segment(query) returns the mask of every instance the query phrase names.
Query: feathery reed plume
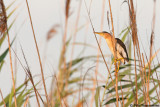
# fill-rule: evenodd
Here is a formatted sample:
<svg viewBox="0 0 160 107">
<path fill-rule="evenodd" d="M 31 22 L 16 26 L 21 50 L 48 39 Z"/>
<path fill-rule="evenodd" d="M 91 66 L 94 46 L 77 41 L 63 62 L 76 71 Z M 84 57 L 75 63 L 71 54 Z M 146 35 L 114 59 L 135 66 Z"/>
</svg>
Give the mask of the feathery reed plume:
<svg viewBox="0 0 160 107">
<path fill-rule="evenodd" d="M 130 3 L 128 0 L 129 9 L 130 15 L 129 13 L 130 17 L 130 21 L 131 25 L 130 23 L 132 32 L 132 38 L 134 46 L 136 46 L 137 42 L 138 42 L 137 39 L 137 31 L 136 18 L 136 14 L 134 10 L 134 7 L 133 2 L 134 1 L 130 0 Z"/>
<path fill-rule="evenodd" d="M 66 9 L 65 14 L 67 19 L 69 15 L 69 10 L 70 6 L 69 8 L 70 4 L 70 0 L 66 0 Z"/>
<path fill-rule="evenodd" d="M 55 25 L 48 31 L 47 36 L 47 41 L 49 41 L 57 32 L 56 27 L 59 27 L 59 25 L 57 24 Z"/>
<path fill-rule="evenodd" d="M 11 48 L 9 34 L 7 26 L 7 19 L 5 7 L 3 0 L 0 0 L 0 32 L 2 36 L 3 36 L 6 31 L 7 33 L 8 40 L 9 50 L 10 64 L 11 68 L 12 80 L 13 87 L 14 97 L 15 103 L 15 107 L 17 107 L 16 94 L 15 85 L 14 78 L 13 67 L 12 63 Z"/>
<path fill-rule="evenodd" d="M 55 35 L 57 32 L 56 28 L 59 27 L 59 24 L 54 25 L 50 30 L 49 30 L 47 34 L 46 39 L 44 46 L 44 48 L 45 46 L 42 60 L 43 64 L 44 69 L 45 67 L 46 55 L 48 48 L 48 41 L 52 39 Z"/>
<path fill-rule="evenodd" d="M 3 37 L 4 32 L 5 33 L 7 29 L 7 19 L 5 7 L 3 1 L 4 0 L 0 0 L 0 33 Z"/>
<path fill-rule="evenodd" d="M 136 48 L 139 42 L 138 43 L 137 31 L 136 18 L 136 14 L 134 10 L 134 7 L 133 2 L 134 1 L 130 0 L 130 3 L 129 0 L 128 0 L 129 12 L 130 19 L 130 23 L 132 34 L 132 38 L 134 49 L 134 56 L 135 70 L 135 80 L 136 90 L 136 94 L 135 101 L 137 105 L 138 103 L 138 94 L 137 79 L 137 72 L 136 69 L 137 71 L 136 66 L 136 51 L 135 53 L 136 49 Z"/>
</svg>

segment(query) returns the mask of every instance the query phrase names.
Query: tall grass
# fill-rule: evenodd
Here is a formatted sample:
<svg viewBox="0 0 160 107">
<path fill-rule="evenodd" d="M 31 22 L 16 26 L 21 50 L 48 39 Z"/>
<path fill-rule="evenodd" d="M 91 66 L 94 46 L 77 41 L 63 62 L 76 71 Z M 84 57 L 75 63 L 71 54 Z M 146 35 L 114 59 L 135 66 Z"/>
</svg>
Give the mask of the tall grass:
<svg viewBox="0 0 160 107">
<path fill-rule="evenodd" d="M 0 21 L 1 25 L 1 33 L 3 37 L 5 32 L 6 32 L 8 39 L 9 54 L 10 62 L 11 71 L 12 77 L 12 81 L 14 94 L 15 106 L 16 107 L 17 107 L 16 93 L 15 88 L 15 82 L 13 70 L 12 57 L 11 53 L 11 49 L 10 38 L 7 25 L 7 19 L 5 7 L 3 0 L 0 1 L 1 9 L 1 14 L 0 12 L 1 16 L 1 23 Z"/>
<path fill-rule="evenodd" d="M 41 68 L 41 76 L 42 76 L 43 86 L 44 86 L 45 96 L 46 96 L 47 103 L 48 107 L 50 107 L 49 100 L 48 100 L 48 94 L 47 94 L 46 85 L 45 86 L 44 73 L 43 73 L 43 67 L 42 67 L 41 57 L 40 57 L 39 49 L 37 44 L 36 35 L 35 35 L 34 28 L 33 28 L 32 18 L 31 18 L 30 9 L 29 9 L 28 1 L 26 0 L 27 8 L 28 9 L 28 13 L 29 13 L 29 19 L 30 19 L 31 27 L 32 27 L 32 32 L 33 32 L 34 41 L 36 46 L 37 54 L 38 54 L 39 64 L 40 64 L 40 68 Z M 38 101 L 38 100 L 37 100 Z M 39 104 L 39 103 L 38 103 Z M 39 106 L 40 106 L 40 105 Z"/>
<path fill-rule="evenodd" d="M 16 50 L 19 50 L 10 46 L 14 43 L 14 39 L 10 44 L 9 32 L 14 22 L 7 28 L 7 20 L 9 20 L 9 17 L 5 16 L 5 20 L 1 20 L 0 25 L 0 30 L 3 34 L 3 38 L 0 39 L 0 46 L 2 46 L 6 36 L 8 37 L 8 47 L 0 56 L 0 68 L 1 72 L 4 72 L 2 68 L 6 56 L 8 52 L 10 57 L 10 62 L 12 77 L 12 81 L 13 89 L 7 96 L 3 96 L 3 91 L 0 87 L 0 92 L 2 101 L 0 101 L 0 106 L 10 107 L 23 106 L 25 107 L 30 106 L 31 99 L 35 99 L 36 103 L 38 107 L 42 106 L 53 107 L 71 107 L 69 106 L 78 107 L 85 107 L 94 106 L 99 107 L 112 105 L 117 106 L 127 107 L 131 105 L 137 106 L 140 105 L 155 105 L 160 103 L 160 90 L 159 73 L 158 71 L 160 67 L 158 57 L 156 62 L 153 61 L 158 55 L 159 50 L 154 50 L 154 39 L 156 35 L 154 35 L 156 19 L 155 21 L 156 11 L 156 1 L 154 1 L 152 32 L 151 33 L 149 47 L 149 58 L 147 55 L 147 49 L 140 49 L 141 45 L 143 45 L 138 34 L 137 19 L 136 20 L 137 14 L 135 10 L 135 4 L 133 0 L 129 0 L 122 3 L 122 5 L 127 4 L 128 8 L 129 22 L 127 27 L 121 31 L 119 37 L 123 42 L 126 41 L 128 42 L 127 46 L 131 49 L 128 50 L 130 61 L 129 63 L 124 65 L 120 65 L 118 72 L 117 66 L 117 62 L 113 59 L 116 59 L 116 54 L 113 55 L 114 58 L 106 57 L 106 55 L 102 48 L 102 39 L 97 37 L 94 32 L 95 32 L 96 25 L 94 24 L 94 20 L 91 15 L 92 11 L 92 6 L 93 0 L 90 1 L 90 5 L 88 9 L 86 0 L 82 0 L 78 2 L 80 4 L 76 8 L 78 9 L 73 12 L 78 13 L 74 17 L 75 24 L 71 25 L 69 22 L 71 17 L 70 15 L 72 11 L 71 5 L 73 1 L 67 0 L 64 3 L 64 31 L 62 30 L 62 45 L 61 49 L 57 49 L 60 53 L 59 61 L 56 62 L 58 66 L 55 73 L 50 77 L 45 78 L 45 74 L 44 76 L 46 60 L 48 43 L 49 43 L 53 36 L 57 35 L 61 25 L 57 24 L 50 29 L 48 29 L 48 33 L 45 40 L 45 49 L 43 58 L 42 62 L 41 59 L 40 54 L 33 25 L 29 6 L 27 0 L 26 0 L 27 8 L 34 39 L 35 44 L 39 62 L 41 70 L 41 74 L 42 80 L 37 82 L 35 78 L 37 75 L 32 75 L 32 71 L 29 66 L 30 62 L 27 58 L 23 48 L 20 49 L 24 59 L 25 65 L 21 60 Z M 105 20 L 109 21 L 108 22 L 108 27 L 112 26 L 112 34 L 114 38 L 116 37 L 114 29 L 114 20 L 112 3 L 110 0 L 107 2 L 103 0 L 102 5 L 102 11 L 101 18 L 99 22 L 101 26 L 100 30 L 102 31 Z M 26 75 L 25 81 L 19 86 L 15 87 L 15 82 L 13 69 L 12 64 L 11 51 L 16 56 L 17 64 L 22 67 Z M 92 38 L 96 41 L 93 47 L 91 44 L 85 43 L 79 43 L 77 39 L 78 33 L 85 29 L 89 29 L 93 35 Z M 81 25 L 80 21 L 82 17 L 81 14 L 84 10 L 88 19 L 86 23 L 90 23 L 88 28 L 86 24 Z M 90 49 L 94 47 L 97 53 L 92 55 L 82 55 L 86 52 L 86 47 Z M 101 74 L 99 68 L 104 64 L 107 75 Z M 43 87 L 45 95 L 39 92 L 38 86 L 42 82 Z M 46 84 L 46 79 L 51 78 L 51 82 L 50 89 L 47 89 Z M 2 9 L 3 15 L 7 15 L 6 14 L 7 8 L 5 9 L 3 1 L 2 2 Z M 77 44 L 83 48 L 77 56 Z M 72 34 L 69 38 L 68 32 L 71 30 Z M 105 59 L 111 59 L 109 64 Z M 74 26 L 74 29 L 71 29 L 70 30 L 70 26 Z M 107 13 L 105 14 L 106 7 L 108 8 Z M 106 19 L 104 18 L 106 14 L 108 15 Z M 4 25 L 3 27 L 1 23 L 4 21 Z M 115 45 L 115 41 L 112 41 L 113 45 Z M 26 84 L 31 84 L 31 87 L 30 87 Z M 14 17 L 11 13 L 10 17 Z M 11 7 L 13 3 L 8 7 Z M 16 8 L 12 12 L 16 11 Z M 91 62 L 91 65 L 87 64 Z M 107 3 L 109 7 L 105 4 Z M 70 53 L 68 56 L 68 52 Z"/>
</svg>

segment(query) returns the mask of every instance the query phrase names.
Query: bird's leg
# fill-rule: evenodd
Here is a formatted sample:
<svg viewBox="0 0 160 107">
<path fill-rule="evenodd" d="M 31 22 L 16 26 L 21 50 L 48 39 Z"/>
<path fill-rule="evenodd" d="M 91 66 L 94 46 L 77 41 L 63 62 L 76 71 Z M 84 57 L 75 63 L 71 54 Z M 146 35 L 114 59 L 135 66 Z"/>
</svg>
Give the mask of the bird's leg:
<svg viewBox="0 0 160 107">
<path fill-rule="evenodd" d="M 118 61 L 118 66 L 116 72 L 120 71 L 119 70 L 119 67 L 120 63 L 119 59 L 115 59 L 114 61 L 115 61 L 114 65 L 117 64 Z"/>
<path fill-rule="evenodd" d="M 117 73 L 119 71 L 120 61 L 118 61 L 118 66 Z"/>
<path fill-rule="evenodd" d="M 114 59 L 114 64 L 116 67 L 117 61 L 117 59 Z M 115 70 L 117 73 L 116 69 Z"/>
<path fill-rule="evenodd" d="M 125 58 L 118 58 L 120 59 L 115 59 L 115 63 L 113 64 L 117 64 L 118 61 L 118 65 L 116 73 L 117 72 L 119 71 L 120 61 L 121 60 Z"/>
</svg>

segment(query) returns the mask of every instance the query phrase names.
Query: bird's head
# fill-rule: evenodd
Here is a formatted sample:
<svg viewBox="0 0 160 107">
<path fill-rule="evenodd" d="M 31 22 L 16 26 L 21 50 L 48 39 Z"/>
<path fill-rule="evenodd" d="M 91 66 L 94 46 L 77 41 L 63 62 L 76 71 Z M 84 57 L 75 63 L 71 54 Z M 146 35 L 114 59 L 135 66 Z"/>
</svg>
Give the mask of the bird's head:
<svg viewBox="0 0 160 107">
<path fill-rule="evenodd" d="M 95 32 L 93 33 L 98 34 L 106 39 L 107 38 L 111 36 L 111 34 L 105 31 L 101 32 Z"/>
</svg>

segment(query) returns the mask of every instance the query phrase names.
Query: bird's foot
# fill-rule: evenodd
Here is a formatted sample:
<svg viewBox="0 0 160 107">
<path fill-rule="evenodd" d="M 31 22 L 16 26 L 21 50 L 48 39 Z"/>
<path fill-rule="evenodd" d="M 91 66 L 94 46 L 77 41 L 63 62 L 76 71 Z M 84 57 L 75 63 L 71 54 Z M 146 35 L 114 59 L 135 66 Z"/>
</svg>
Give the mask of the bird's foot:
<svg viewBox="0 0 160 107">
<path fill-rule="evenodd" d="M 117 70 L 114 71 L 118 72 L 119 70 L 120 60 L 115 60 L 115 64 L 117 64 L 118 61 L 118 65 Z"/>
<path fill-rule="evenodd" d="M 120 61 L 124 59 L 125 58 L 120 58 L 115 60 Z"/>
</svg>

